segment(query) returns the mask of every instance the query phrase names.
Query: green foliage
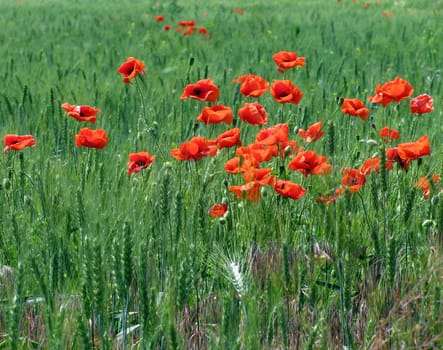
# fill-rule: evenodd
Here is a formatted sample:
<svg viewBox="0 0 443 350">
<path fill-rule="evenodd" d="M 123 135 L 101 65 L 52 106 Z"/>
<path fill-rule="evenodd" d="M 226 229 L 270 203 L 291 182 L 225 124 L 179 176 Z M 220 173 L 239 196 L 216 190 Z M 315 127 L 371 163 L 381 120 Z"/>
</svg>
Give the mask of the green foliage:
<svg viewBox="0 0 443 350">
<path fill-rule="evenodd" d="M 439 182 L 433 182 L 432 174 L 442 174 L 441 135 L 443 131 L 441 68 L 443 3 L 439 1 L 380 1 L 322 0 L 273 2 L 257 0 L 236 4 L 213 1 L 99 1 L 26 0 L 0 3 L 0 73 L 4 88 L 0 93 L 0 136 L 32 134 L 37 146 L 0 155 L 0 348 L 23 349 L 181 349 L 288 349 L 413 347 L 442 348 L 443 201 Z M 206 103 L 180 97 L 185 85 L 209 77 L 221 88 L 218 102 L 234 109 L 233 127 L 240 127 L 243 146 L 252 143 L 261 127 L 246 125 L 236 115 L 246 99 L 232 80 L 250 72 L 268 80 L 291 79 L 304 93 L 299 105 L 280 105 L 267 93 L 258 99 L 268 112 L 268 124 L 289 123 L 289 139 L 328 158 L 333 167 L 331 175 L 306 177 L 288 169 L 288 159 L 278 158 L 268 164 L 274 176 L 301 184 L 308 192 L 299 201 L 278 196 L 271 186 L 262 187 L 258 203 L 238 199 L 228 188 L 243 183 L 241 176 L 223 171 L 224 163 L 236 155 L 234 149 L 223 149 L 213 158 L 205 157 L 197 162 L 174 160 L 169 151 L 196 135 L 212 139 L 229 128 L 225 125 L 205 125 L 194 120 Z M 425 92 L 433 97 L 436 111 L 426 115 L 411 115 L 407 100 L 382 107 L 367 101 L 377 86 L 400 76 L 414 85 L 414 97 Z M 403 143 L 428 135 L 431 141 L 431 156 L 412 161 L 408 170 L 387 167 L 385 150 L 398 143 L 384 144 L 377 132 L 385 125 L 399 130 Z M 380 171 L 366 175 L 366 184 L 357 192 L 335 193 L 341 185 L 342 167 L 358 169 L 368 158 L 381 157 Z M 110 139 L 103 150 L 76 147 L 74 137 L 82 127 L 106 129 Z M 96 125 L 76 122 L 59 107 L 65 102 L 99 107 Z M 306 65 L 279 74 L 271 56 L 280 50 L 293 51 L 306 58 Z M 124 84 L 116 69 L 131 55 L 145 62 L 146 76 L 139 75 L 131 84 Z M 344 98 L 359 98 L 372 112 L 366 121 L 343 114 L 339 108 Z M 157 155 L 155 162 L 141 172 L 127 176 L 128 154 L 141 151 Z M 303 143 L 296 132 L 322 120 L 325 136 L 315 143 Z M 176 30 L 178 21 L 193 19 L 209 33 L 186 36 Z M 213 203 L 228 203 L 227 215 L 215 219 L 206 214 Z M 415 185 L 422 176 L 430 181 L 429 199 Z M 332 196 L 329 205 L 315 201 L 321 196 Z M 154 15 L 164 15 L 165 22 L 155 22 Z M 240 6 L 244 14 L 233 11 Z"/>
</svg>

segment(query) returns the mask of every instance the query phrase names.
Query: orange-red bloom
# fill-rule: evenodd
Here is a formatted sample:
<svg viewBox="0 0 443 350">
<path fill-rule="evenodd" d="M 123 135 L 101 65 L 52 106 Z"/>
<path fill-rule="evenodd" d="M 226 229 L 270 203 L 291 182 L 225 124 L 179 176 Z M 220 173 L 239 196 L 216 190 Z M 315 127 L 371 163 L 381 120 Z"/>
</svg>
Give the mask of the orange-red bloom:
<svg viewBox="0 0 443 350">
<path fill-rule="evenodd" d="M 203 34 L 207 34 L 207 29 L 204 27 L 199 27 L 198 30 L 199 33 L 205 35 Z"/>
<path fill-rule="evenodd" d="M 344 186 L 352 192 L 356 192 L 365 184 L 366 180 L 366 176 L 358 169 L 347 168 L 343 168 L 343 176 L 341 182 L 343 186 Z"/>
<path fill-rule="evenodd" d="M 430 198 L 431 187 L 431 182 L 428 180 L 431 180 L 433 184 L 432 185 L 435 186 L 435 185 L 440 183 L 440 176 L 437 174 L 433 174 L 430 179 L 426 176 L 419 178 L 415 184 L 423 193 L 423 197 L 426 199 Z M 438 190 L 441 190 L 440 185 L 438 186 Z"/>
<path fill-rule="evenodd" d="M 64 103 L 60 106 L 67 112 L 67 116 L 75 118 L 78 121 L 83 122 L 87 122 L 96 123 L 96 116 L 100 111 L 101 110 L 85 105 L 71 105 L 68 103 Z"/>
<path fill-rule="evenodd" d="M 333 202 L 340 196 L 344 193 L 345 189 L 344 187 L 340 186 L 333 191 L 333 194 L 327 195 L 323 195 L 316 199 L 316 202 L 319 203 L 324 203 L 327 205 L 331 204 Z"/>
<path fill-rule="evenodd" d="M 293 68 L 297 66 L 305 66 L 305 57 L 299 57 L 296 52 L 280 51 L 273 55 L 273 59 L 275 63 L 276 63 L 278 67 L 278 71 L 281 73 L 285 73 L 285 70 Z"/>
<path fill-rule="evenodd" d="M 208 79 L 199 80 L 196 84 L 188 84 L 185 88 L 180 98 L 181 99 L 192 98 L 201 101 L 210 102 L 214 102 L 218 99 L 219 95 L 219 88 L 214 84 L 213 80 L 208 78 Z"/>
<path fill-rule="evenodd" d="M 288 164 L 289 169 L 293 171 L 297 171 L 301 173 L 306 177 L 310 174 L 313 175 L 325 175 L 329 174 L 332 170 L 332 165 L 327 163 L 327 156 L 320 156 L 314 151 L 300 151 Z"/>
<path fill-rule="evenodd" d="M 156 15 L 155 17 L 154 15 L 154 20 L 157 22 L 163 22 L 164 20 L 164 16 L 160 15 Z"/>
<path fill-rule="evenodd" d="M 400 135 L 398 131 L 394 129 L 392 129 L 388 127 L 383 127 L 379 132 L 379 133 L 382 138 L 383 142 L 389 142 L 395 139 L 399 139 L 400 137 Z"/>
<path fill-rule="evenodd" d="M 240 174 L 245 172 L 249 170 L 251 167 L 260 165 L 259 164 L 259 163 L 249 157 L 242 157 L 238 156 L 230 159 L 225 163 L 224 168 L 225 171 L 232 174 Z"/>
<path fill-rule="evenodd" d="M 258 143 L 254 143 L 247 146 L 242 146 L 236 149 L 235 153 L 239 156 L 249 160 L 254 166 L 258 166 L 261 162 L 268 162 L 272 157 L 277 155 L 278 150 L 277 146 L 273 145 L 269 145 Z"/>
<path fill-rule="evenodd" d="M 379 84 L 377 84 L 375 94 L 367 98 L 372 102 L 378 104 L 382 104 L 384 107 L 388 104 L 394 101 L 399 102 L 410 97 L 414 91 L 414 89 L 410 83 L 398 77 L 397 77 L 392 81 L 388 81 L 382 86 Z"/>
<path fill-rule="evenodd" d="M 397 146 L 398 151 L 398 155 L 401 159 L 406 160 L 414 160 L 430 154 L 431 150 L 430 151 L 429 136 L 422 136 L 415 142 L 411 142 L 399 144 Z"/>
<path fill-rule="evenodd" d="M 4 154 L 7 154 L 10 149 L 15 151 L 19 151 L 23 149 L 28 147 L 32 147 L 36 145 L 36 141 L 32 135 L 17 135 L 9 134 L 4 136 L 4 145 L 5 147 L 3 151 Z"/>
<path fill-rule="evenodd" d="M 151 156 L 148 152 L 136 152 L 138 153 L 133 153 L 129 154 L 128 172 L 128 176 L 129 176 L 134 173 L 137 173 L 143 169 L 147 168 L 155 159 L 157 157 L 154 155 Z"/>
<path fill-rule="evenodd" d="M 130 80 L 136 78 L 136 76 L 140 73 L 144 75 L 146 75 L 144 68 L 145 66 L 143 62 L 133 57 L 129 57 L 118 69 L 118 71 L 123 77 L 123 82 L 127 84 L 131 84 Z"/>
<path fill-rule="evenodd" d="M 238 110 L 238 114 L 241 120 L 252 125 L 263 125 L 267 123 L 267 113 L 265 109 L 261 104 L 257 102 L 251 103 L 246 103 Z"/>
<path fill-rule="evenodd" d="M 260 190 L 262 186 L 262 185 L 255 181 L 252 181 L 242 185 L 229 186 L 229 190 L 236 195 L 238 199 L 242 200 L 243 199 L 247 199 L 251 202 L 256 202 L 260 200 Z"/>
<path fill-rule="evenodd" d="M 303 187 L 298 184 L 294 183 L 290 181 L 280 180 L 278 180 L 274 183 L 273 187 L 276 192 L 282 196 L 291 198 L 292 199 L 299 199 L 303 197 L 305 195 L 306 191 Z"/>
<path fill-rule="evenodd" d="M 301 129 L 298 130 L 298 134 L 304 141 L 308 143 L 317 141 L 318 140 L 324 135 L 324 132 L 320 129 L 322 129 L 322 122 L 320 121 L 318 122 L 313 124 L 309 126 L 307 130 Z"/>
<path fill-rule="evenodd" d="M 396 162 L 403 170 L 407 171 L 409 167 L 410 159 L 402 159 L 399 155 L 397 146 L 393 148 L 390 148 L 386 150 L 385 155 L 386 153 L 387 164 L 391 164 L 391 168 L 393 162 Z"/>
<path fill-rule="evenodd" d="M 166 25 L 163 27 L 165 31 L 167 31 L 171 30 L 172 26 L 171 28 L 171 25 Z"/>
<path fill-rule="evenodd" d="M 360 166 L 359 170 L 365 175 L 366 175 L 370 174 L 373 170 L 379 173 L 380 169 L 380 162 L 381 158 L 380 157 L 376 157 L 374 158 L 369 158 Z M 386 161 L 386 169 L 391 170 L 392 170 L 393 166 L 391 161 Z"/>
<path fill-rule="evenodd" d="M 233 11 L 235 13 L 242 14 L 246 13 L 244 12 L 246 11 L 239 8 L 234 8 Z"/>
<path fill-rule="evenodd" d="M 362 120 L 366 120 L 370 113 L 369 109 L 366 108 L 363 102 L 356 98 L 351 99 L 347 98 L 346 97 L 343 101 L 342 106 L 342 112 L 349 115 L 358 117 L 362 119 Z"/>
<path fill-rule="evenodd" d="M 274 183 L 275 178 L 272 174 L 272 169 L 270 168 L 260 168 L 250 167 L 243 172 L 242 175 L 245 182 L 246 183 L 253 181 L 257 182 L 262 185 L 270 185 Z"/>
<path fill-rule="evenodd" d="M 197 161 L 202 158 L 208 156 L 208 155 L 212 157 L 216 155 L 217 150 L 215 145 L 215 141 L 211 140 L 205 138 L 200 136 L 196 136 L 189 141 L 182 143 L 178 148 L 170 150 L 171 155 L 178 160 L 192 160 Z"/>
<path fill-rule="evenodd" d="M 238 77 L 237 79 L 233 80 L 233 83 L 240 83 L 240 93 L 247 97 L 258 97 L 262 95 L 267 91 L 269 87 L 269 83 L 263 78 L 259 76 L 251 74 L 246 74 L 248 75 L 243 75 Z"/>
<path fill-rule="evenodd" d="M 411 99 L 410 104 L 410 109 L 413 114 L 424 114 L 429 113 L 434 111 L 433 100 L 431 96 L 427 94 L 423 94 Z"/>
<path fill-rule="evenodd" d="M 270 88 L 270 92 L 276 102 L 281 103 L 288 103 L 297 104 L 302 100 L 303 94 L 298 87 L 293 84 L 290 80 L 275 80 L 272 84 Z"/>
<path fill-rule="evenodd" d="M 230 148 L 236 146 L 241 146 L 240 135 L 240 129 L 238 128 L 234 128 L 229 130 L 228 130 L 219 135 L 216 139 L 216 144 L 219 149 L 226 148 Z"/>
<path fill-rule="evenodd" d="M 208 215 L 212 217 L 216 217 L 223 216 L 228 210 L 228 205 L 224 203 L 220 203 L 222 204 L 214 204 L 208 211 Z"/>
<path fill-rule="evenodd" d="M 87 128 L 81 128 L 79 134 L 75 134 L 76 146 L 79 147 L 84 147 L 102 149 L 107 145 L 108 141 L 108 136 L 104 129 L 98 129 L 94 130 Z"/>
<path fill-rule="evenodd" d="M 233 116 L 232 110 L 229 106 L 221 105 L 216 105 L 208 107 L 204 107 L 200 115 L 196 119 L 206 124 L 213 124 L 222 123 L 231 124 Z"/>
<path fill-rule="evenodd" d="M 194 27 L 195 25 L 195 21 L 193 20 L 180 20 L 179 23 L 180 26 L 190 27 Z"/>
</svg>

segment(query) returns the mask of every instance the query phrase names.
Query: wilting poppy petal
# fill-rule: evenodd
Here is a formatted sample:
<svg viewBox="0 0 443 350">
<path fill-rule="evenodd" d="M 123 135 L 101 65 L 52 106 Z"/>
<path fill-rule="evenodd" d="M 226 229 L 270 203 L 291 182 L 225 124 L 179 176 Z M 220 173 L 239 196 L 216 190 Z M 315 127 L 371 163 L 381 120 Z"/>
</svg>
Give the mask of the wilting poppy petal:
<svg viewBox="0 0 443 350">
<path fill-rule="evenodd" d="M 410 109 L 413 114 L 424 114 L 429 113 L 434 111 L 433 101 L 432 97 L 426 94 L 423 94 L 411 99 L 410 104 Z"/>
</svg>

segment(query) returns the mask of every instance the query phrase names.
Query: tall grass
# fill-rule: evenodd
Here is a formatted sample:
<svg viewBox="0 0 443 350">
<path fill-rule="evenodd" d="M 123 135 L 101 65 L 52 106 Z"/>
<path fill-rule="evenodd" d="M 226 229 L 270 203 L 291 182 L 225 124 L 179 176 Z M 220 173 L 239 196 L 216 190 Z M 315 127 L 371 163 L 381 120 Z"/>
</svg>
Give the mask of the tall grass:
<svg viewBox="0 0 443 350">
<path fill-rule="evenodd" d="M 442 348 L 442 259 L 443 206 L 439 186 L 433 187 L 428 200 L 414 184 L 420 177 L 443 172 L 441 105 L 442 1 L 394 1 L 343 1 L 218 2 L 214 1 L 96 1 L 24 0 L 0 4 L 0 74 L 3 88 L 0 92 L 0 134 L 33 134 L 38 145 L 19 152 L 10 151 L 0 156 L 0 346 L 13 349 L 225 349 Z M 305 93 L 299 105 L 278 105 L 268 93 L 259 98 L 269 114 L 269 125 L 288 122 L 291 140 L 327 156 L 334 169 L 329 176 L 307 177 L 287 170 L 287 161 L 280 159 L 271 164 L 278 175 L 305 186 L 307 194 L 297 201 L 277 196 L 271 187 L 263 187 L 259 203 L 239 200 L 227 188 L 242 181 L 222 169 L 226 161 L 235 155 L 233 149 L 196 161 L 177 162 L 168 151 L 197 134 L 212 139 L 227 128 L 195 121 L 203 103 L 179 99 L 185 85 L 210 76 L 220 88 L 219 102 L 234 108 L 234 125 L 240 127 L 243 145 L 253 142 L 259 127 L 242 123 L 235 114 L 245 100 L 232 80 L 246 73 L 258 74 L 270 81 L 281 79 L 271 56 L 279 50 L 294 51 L 307 58 L 307 66 L 284 73 Z M 402 142 L 414 141 L 422 135 L 430 136 L 432 155 L 411 163 L 409 170 L 381 168 L 379 174 L 371 172 L 364 187 L 356 194 L 346 193 L 328 206 L 315 201 L 320 195 L 333 192 L 340 184 L 342 167 L 358 168 L 368 157 L 382 156 L 387 146 L 378 141 L 377 130 L 386 125 L 399 129 Z M 411 115 L 406 101 L 384 108 L 366 101 L 377 85 L 398 76 L 414 85 L 414 96 L 425 92 L 434 97 L 435 111 L 423 116 Z M 64 102 L 100 107 L 96 127 L 106 129 L 110 141 L 104 150 L 77 148 L 73 137 L 82 126 L 59 107 Z M 131 55 L 145 62 L 146 76 L 139 76 L 131 86 L 124 84 L 116 69 Z M 345 97 L 362 99 L 372 112 L 367 122 L 343 114 L 337 101 Z M 149 169 L 127 176 L 128 153 L 147 151 L 158 156 Z M 304 145 L 296 131 L 322 120 L 326 136 L 313 145 Z M 178 20 L 193 19 L 208 30 L 209 40 L 199 33 L 186 37 L 175 30 Z M 206 214 L 213 203 L 228 203 L 228 216 L 214 219 Z M 153 15 L 165 15 L 164 23 L 154 21 Z M 383 11 L 394 13 L 393 17 L 382 16 Z M 163 30 L 165 24 L 173 25 L 170 31 Z"/>
</svg>

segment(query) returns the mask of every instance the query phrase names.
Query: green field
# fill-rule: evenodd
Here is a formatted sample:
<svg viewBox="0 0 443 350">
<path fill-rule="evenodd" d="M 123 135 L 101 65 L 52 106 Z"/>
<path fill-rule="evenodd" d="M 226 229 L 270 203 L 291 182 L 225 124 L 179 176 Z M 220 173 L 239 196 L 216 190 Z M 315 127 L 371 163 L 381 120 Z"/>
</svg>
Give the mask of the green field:
<svg viewBox="0 0 443 350">
<path fill-rule="evenodd" d="M 19 150 L 7 149 L 0 156 L 0 349 L 443 349 L 443 194 L 439 177 L 443 175 L 443 109 L 442 104 L 443 0 L 358 0 L 205 1 L 53 0 L 0 1 L 0 138 L 10 135 L 33 135 L 36 145 Z M 198 136 L 213 140 L 228 129 L 239 128 L 243 147 L 255 143 L 258 132 L 279 124 L 288 124 L 288 139 L 297 143 L 292 149 L 280 141 L 273 156 L 256 167 L 272 169 L 267 184 L 257 185 L 258 201 L 237 197 L 231 189 L 250 181 L 223 169 L 241 147 L 225 148 L 198 160 L 175 160 L 170 151 Z M 303 93 L 300 103 L 277 103 L 269 90 L 259 97 L 245 97 L 234 79 L 247 74 L 258 75 L 270 83 L 290 79 Z M 413 94 L 385 105 L 369 101 L 378 87 L 399 77 L 412 85 Z M 325 157 L 332 170 L 317 175 L 291 170 L 294 157 L 307 150 Z M 221 93 L 215 103 L 180 97 L 188 85 L 210 77 Z M 207 124 L 195 120 L 203 108 L 220 103 L 233 109 L 233 123 Z M 343 169 L 360 169 L 367 159 L 378 158 L 381 166 L 364 175 L 365 184 L 355 192 L 343 181 Z M 109 141 L 103 149 L 76 146 L 75 135 L 84 127 L 105 130 Z M 259 102 L 267 111 L 267 124 L 254 126 L 241 120 L 237 112 L 246 103 Z M 428 135 L 431 152 L 404 158 L 388 159 L 389 148 L 401 149 Z M 66 115 L 62 103 L 100 108 L 96 123 L 80 122 Z M 279 73 L 272 56 L 279 51 L 296 52 L 307 64 Z M 157 157 L 148 168 L 128 176 L 128 154 L 144 151 Z M 146 75 L 139 74 L 127 85 L 117 70 L 130 56 L 143 62 Z M 274 184 L 278 179 L 298 184 L 307 192 L 297 200 L 279 195 Z M 371 113 L 365 120 L 342 112 L 344 99 L 360 99 Z M 409 102 L 422 93 L 433 97 L 433 112 L 413 115 Z M 297 132 L 321 121 L 324 137 L 308 144 Z M 398 130 L 400 139 L 384 143 L 378 131 L 384 127 Z M 177 30 L 180 20 L 195 20 L 196 31 L 188 36 Z M 210 207 L 224 203 L 229 211 L 221 217 L 208 216 Z M 343 192 L 328 204 L 318 200 L 342 188 Z M 427 193 L 417 186 L 419 179 L 430 181 Z"/>
</svg>

